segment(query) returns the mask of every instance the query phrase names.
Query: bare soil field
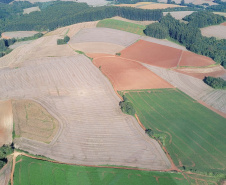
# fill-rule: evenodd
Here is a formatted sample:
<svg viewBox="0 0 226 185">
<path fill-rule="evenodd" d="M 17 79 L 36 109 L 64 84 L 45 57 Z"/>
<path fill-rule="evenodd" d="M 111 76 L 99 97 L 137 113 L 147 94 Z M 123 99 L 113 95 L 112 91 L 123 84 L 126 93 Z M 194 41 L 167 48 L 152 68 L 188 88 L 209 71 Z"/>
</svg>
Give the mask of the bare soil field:
<svg viewBox="0 0 226 185">
<path fill-rule="evenodd" d="M 83 29 L 79 32 L 73 37 L 71 39 L 69 42 L 69 44 L 79 43 L 88 42 L 102 42 L 115 44 L 120 45 L 126 47 L 132 44 L 138 40 L 141 36 L 131 33 L 119 30 L 107 28 L 89 28 L 87 29 Z"/>
<path fill-rule="evenodd" d="M 11 156 L 8 157 L 9 162 L 0 170 L 0 184 L 3 185 L 8 185 L 9 183 L 11 172 L 12 163 L 11 162 L 12 158 L 11 160 Z"/>
<path fill-rule="evenodd" d="M 13 123 L 12 105 L 10 100 L 2 101 L 0 99 L 0 147 L 5 144 L 10 144 L 12 143 L 12 139 Z"/>
<path fill-rule="evenodd" d="M 38 141 L 44 142 L 46 143 L 50 143 L 58 131 L 59 127 L 59 125 L 58 121 L 45 110 L 42 106 L 35 102 L 28 100 L 17 100 L 12 102 L 13 112 L 13 118 L 15 126 L 15 133 L 17 137 L 23 137 Z"/>
<path fill-rule="evenodd" d="M 221 66 L 214 66 L 214 67 L 198 68 L 185 68 L 175 69 L 175 71 L 185 74 L 201 79 L 203 79 L 207 76 L 218 77 L 222 77 L 220 76 L 226 75 L 226 70 Z"/>
<path fill-rule="evenodd" d="M 148 25 L 156 22 L 158 21 L 137 21 L 124 18 L 117 16 L 115 17 L 114 17 L 111 19 L 119 20 L 132 23 L 137 24 L 144 25 Z"/>
<path fill-rule="evenodd" d="M 34 7 L 23 9 L 23 14 L 28 14 L 35 11 L 41 11 L 39 7 L 37 6 L 38 7 Z"/>
<path fill-rule="evenodd" d="M 186 16 L 191 14 L 195 11 L 174 11 L 176 12 L 163 12 L 163 14 L 164 16 L 168 14 L 169 13 L 170 13 L 171 16 L 178 20 L 181 20 Z"/>
<path fill-rule="evenodd" d="M 225 114 L 226 114 L 226 90 L 216 90 L 212 88 L 206 84 L 200 79 L 195 78 L 175 71 L 153 66 L 146 64 L 142 64 L 146 67 L 161 77 L 165 80 L 185 93 L 194 99 L 200 101 L 200 100 L 206 103 L 207 105 L 212 107 Z"/>
<path fill-rule="evenodd" d="M 190 3 L 197 5 L 200 5 L 204 3 L 208 3 L 210 5 L 217 5 L 217 3 L 212 2 L 215 0 L 185 0 L 185 3 L 189 4 Z M 168 3 L 167 2 L 167 0 L 158 0 L 158 2 Z M 181 2 L 181 0 L 175 0 L 175 3 L 180 4 Z"/>
<path fill-rule="evenodd" d="M 17 42 L 12 45 L 9 46 L 10 49 L 16 49 L 16 48 L 26 44 L 30 44 L 33 40 L 28 40 L 30 41 L 25 41 Z"/>
<path fill-rule="evenodd" d="M 177 49 L 171 47 L 165 46 L 159 44 L 148 42 L 143 40 L 139 40 L 139 41 L 132 45 L 121 51 L 121 56 L 129 59 L 138 61 L 159 67 L 170 68 L 182 66 L 207 66 L 215 63 L 214 61 L 207 57 L 195 54 L 191 52 Z"/>
<path fill-rule="evenodd" d="M 203 36 L 210 37 L 215 37 L 219 39 L 226 39 L 226 26 L 223 25 L 223 23 L 220 25 L 216 25 L 203 28 L 200 29 Z"/>
<path fill-rule="evenodd" d="M 7 39 L 14 38 L 20 38 L 29 37 L 34 35 L 38 33 L 37 31 L 16 31 L 14 32 L 6 32 L 2 33 L 1 37 Z"/>
<path fill-rule="evenodd" d="M 226 13 L 224 12 L 212 12 L 215 14 L 221 15 L 225 17 L 226 17 Z"/>
<path fill-rule="evenodd" d="M 145 132 L 139 125 L 134 117 L 122 113 L 119 106 L 120 99 L 115 93 L 109 81 L 91 61 L 83 55 L 77 55 L 68 57 L 48 57 L 30 61 L 19 68 L 15 69 L 6 68 L 0 69 L 0 87 L 0 98 L 4 99 L 8 98 L 13 99 L 27 99 L 34 100 L 44 107 L 47 111 L 59 121 L 60 125 L 59 131 L 50 144 L 47 144 L 21 137 L 15 139 L 15 146 L 34 154 L 43 155 L 62 162 L 67 162 L 76 164 L 103 165 L 111 165 L 130 166 L 151 169 L 161 170 L 170 168 L 170 163 L 165 154 L 158 143 L 145 134 Z"/>
<path fill-rule="evenodd" d="M 225 22 L 220 25 L 226 26 L 226 22 Z"/>
<path fill-rule="evenodd" d="M 120 91 L 122 90 L 143 89 L 150 89 L 169 88 L 173 88 L 173 86 L 155 74 L 150 71 L 140 64 L 136 62 L 116 56 L 114 56 L 110 55 L 101 57 L 101 53 L 100 56 L 96 55 L 96 58 L 93 59 L 93 63 L 109 78 L 113 85 L 115 89 Z"/>
</svg>

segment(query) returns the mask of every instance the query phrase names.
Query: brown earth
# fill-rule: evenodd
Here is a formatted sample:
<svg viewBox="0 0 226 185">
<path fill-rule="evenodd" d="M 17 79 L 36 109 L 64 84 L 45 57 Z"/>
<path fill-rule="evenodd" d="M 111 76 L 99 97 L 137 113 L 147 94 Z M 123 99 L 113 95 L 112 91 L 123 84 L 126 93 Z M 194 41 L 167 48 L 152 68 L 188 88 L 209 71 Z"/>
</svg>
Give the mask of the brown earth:
<svg viewBox="0 0 226 185">
<path fill-rule="evenodd" d="M 96 54 L 96 58 L 94 58 L 93 63 L 109 78 L 113 85 L 115 89 L 120 90 L 145 89 L 171 88 L 173 88 L 173 86 L 149 70 L 139 63 L 126 59 L 122 58 L 118 56 L 109 55 L 101 57 L 102 55 L 101 53 L 99 57 Z"/>
<path fill-rule="evenodd" d="M 226 22 L 225 22 L 220 25 L 226 26 Z"/>
<path fill-rule="evenodd" d="M 12 143 L 12 139 L 13 123 L 12 107 L 10 99 L 6 101 L 0 101 L 0 147 L 5 144 L 10 144 Z"/>
<path fill-rule="evenodd" d="M 35 102 L 30 100 L 16 100 L 12 101 L 13 112 L 13 116 L 15 127 L 15 131 L 16 137 L 23 137 L 47 143 L 50 143 L 57 132 L 59 127 L 58 122 L 55 118 L 48 113 L 42 106 Z"/>
<path fill-rule="evenodd" d="M 215 63 L 212 59 L 186 51 L 184 51 L 174 48 L 154 43 L 148 42 L 143 40 L 139 40 L 139 41 L 132 45 L 121 51 L 121 55 L 122 57 L 142 62 L 143 63 L 165 68 L 174 68 L 180 66 L 207 66 Z"/>
</svg>

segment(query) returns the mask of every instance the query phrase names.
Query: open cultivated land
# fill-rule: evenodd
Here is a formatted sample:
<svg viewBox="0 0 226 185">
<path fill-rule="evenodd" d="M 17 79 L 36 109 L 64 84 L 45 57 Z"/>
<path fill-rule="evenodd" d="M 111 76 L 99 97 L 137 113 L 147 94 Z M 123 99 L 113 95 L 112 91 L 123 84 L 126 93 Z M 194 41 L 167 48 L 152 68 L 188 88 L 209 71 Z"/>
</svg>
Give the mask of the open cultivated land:
<svg viewBox="0 0 226 185">
<path fill-rule="evenodd" d="M 32 101 L 26 100 L 17 100 L 12 102 L 13 106 L 13 118 L 15 126 L 15 131 L 16 137 L 23 137 L 47 143 L 50 143 L 56 134 L 59 128 L 58 121 L 52 116 L 40 105 Z"/>
<path fill-rule="evenodd" d="M 109 81 L 92 63 L 88 58 L 82 55 L 67 57 L 51 57 L 39 59 L 25 63 L 21 67 L 14 69 L 5 68 L 0 70 L 0 86 L 4 88 L 0 88 L 1 99 L 27 99 L 34 100 L 40 104 L 53 116 L 59 121 L 60 125 L 59 131 L 51 143 L 47 144 L 36 141 L 26 138 L 19 138 L 15 139 L 15 146 L 34 154 L 43 155 L 59 161 L 81 164 L 103 164 L 129 166 L 160 170 L 170 168 L 170 163 L 160 146 L 155 140 L 149 138 L 140 127 L 135 118 L 131 116 L 123 114 L 120 109 L 119 104 L 120 100 L 115 93 Z"/>
<path fill-rule="evenodd" d="M 100 57 L 102 56 L 95 55 L 93 62 L 110 80 L 113 85 L 115 89 L 120 90 L 142 89 L 171 88 L 173 88 L 173 86 L 143 66 L 139 63 L 130 60 L 115 56 L 109 55 Z"/>
<path fill-rule="evenodd" d="M 210 37 L 215 37 L 219 39 L 226 39 L 226 26 L 222 25 L 213 25 L 215 26 L 204 27 L 206 28 L 201 28 L 201 32 L 203 36 Z"/>
<path fill-rule="evenodd" d="M 133 103 L 139 117 L 139 118 L 146 128 L 152 129 L 156 135 L 156 137 L 160 137 L 162 141 L 165 145 L 175 164 L 179 167 L 186 166 L 184 168 L 202 170 L 210 170 L 223 171 L 226 167 L 226 163 L 225 159 L 226 155 L 225 132 L 226 132 L 225 123 L 226 119 L 213 112 L 192 99 L 180 91 L 175 89 L 159 89 L 155 90 L 149 90 L 136 92 L 130 91 L 124 91 L 124 93 L 129 100 Z"/>
<path fill-rule="evenodd" d="M 12 143 L 12 139 L 13 123 L 12 105 L 10 100 L 5 101 L 1 101 L 0 99 L 0 147 L 4 144 L 10 144 Z"/>
<path fill-rule="evenodd" d="M 152 66 L 146 64 L 142 64 L 146 67 L 167 81 L 175 87 L 176 87 L 191 97 L 196 100 L 203 101 L 210 106 L 226 114 L 226 90 L 215 90 L 203 82 L 202 80 L 174 71 L 161 68 Z"/>
<path fill-rule="evenodd" d="M 168 14 L 169 13 L 170 13 L 171 16 L 178 20 L 181 20 L 186 16 L 191 14 L 195 11 L 174 11 L 176 12 L 163 12 L 163 14 L 164 16 Z"/>
<path fill-rule="evenodd" d="M 102 20 L 98 22 L 97 27 L 103 27 L 116 29 L 129 32 L 134 33 L 140 35 L 144 35 L 143 31 L 145 28 L 145 26 L 137 24 L 124 21 L 112 19 L 104 19 L 106 20 Z"/>
<path fill-rule="evenodd" d="M 78 166 L 59 164 L 33 159 L 23 156 L 17 157 L 17 162 L 14 175 L 14 185 L 36 184 L 60 185 L 65 184 L 69 185 L 84 184 L 100 185 L 101 184 L 110 184 L 112 183 L 121 185 L 128 184 L 137 184 L 135 185 L 147 184 L 158 185 L 156 184 L 169 185 L 187 185 L 189 184 L 187 180 L 182 174 L 178 173 L 155 172 L 134 170 L 130 170 L 111 168 L 102 168 Z"/>
<path fill-rule="evenodd" d="M 0 184 L 3 185 L 8 185 L 8 183 L 10 179 L 11 171 L 12 164 L 13 163 L 9 162 L 1 169 L 0 170 Z"/>
<path fill-rule="evenodd" d="M 204 3 L 208 3 L 210 5 L 217 5 L 217 3 L 212 2 L 215 0 L 185 0 L 186 5 L 187 4 L 191 3 L 197 5 L 202 5 Z M 168 3 L 167 2 L 167 0 L 158 0 L 158 2 Z M 181 2 L 181 0 L 175 0 L 174 2 L 178 4 L 182 3 Z"/>
<path fill-rule="evenodd" d="M 37 31 L 16 31 L 14 32 L 6 32 L 2 33 L 2 38 L 8 39 L 13 38 L 20 38 L 29 37 L 34 35 L 38 33 Z"/>
<path fill-rule="evenodd" d="M 181 50 L 166 46 L 154 43 L 148 42 L 143 40 L 139 40 L 139 41 L 120 52 L 122 57 L 142 62 L 143 63 L 165 68 L 170 68 L 184 66 L 207 66 L 215 63 L 213 60 L 207 57 L 195 54 L 191 52 Z"/>
<path fill-rule="evenodd" d="M 140 21 L 132 20 L 124 18 L 117 16 L 114 17 L 110 19 L 118 20 L 126 22 L 128 22 L 141 25 L 145 26 L 155 22 L 158 22 L 156 21 Z"/>
<path fill-rule="evenodd" d="M 39 7 L 38 6 L 36 7 L 27 8 L 23 10 L 23 14 L 28 14 L 35 11 L 41 11 Z"/>
</svg>

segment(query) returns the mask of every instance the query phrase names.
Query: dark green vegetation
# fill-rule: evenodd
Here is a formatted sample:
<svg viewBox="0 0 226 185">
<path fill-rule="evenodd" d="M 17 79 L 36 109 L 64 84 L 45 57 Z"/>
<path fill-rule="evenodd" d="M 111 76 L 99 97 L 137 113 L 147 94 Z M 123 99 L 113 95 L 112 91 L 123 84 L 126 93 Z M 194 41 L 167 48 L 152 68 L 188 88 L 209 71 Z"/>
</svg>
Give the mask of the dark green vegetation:
<svg viewBox="0 0 226 185">
<path fill-rule="evenodd" d="M 12 50 L 8 48 L 8 47 L 16 42 L 16 39 L 12 38 L 14 39 L 7 39 L 9 40 L 5 39 L 1 39 L 0 42 L 0 57 L 1 57 L 11 52 Z"/>
<path fill-rule="evenodd" d="M 144 31 L 144 32 L 146 35 L 160 39 L 163 39 L 167 37 L 168 35 L 168 28 L 165 26 L 158 23 L 155 23 L 148 25 Z"/>
<path fill-rule="evenodd" d="M 123 101 L 120 101 L 119 105 L 120 105 L 122 112 L 123 112 L 130 115 L 135 115 L 135 110 L 132 103 L 128 101 L 128 100 L 124 95 L 123 97 Z"/>
<path fill-rule="evenodd" d="M 195 23 L 190 24 L 190 21 L 188 24 L 182 23 L 179 21 L 175 19 L 169 14 L 168 14 L 162 18 L 159 23 L 155 23 L 160 25 L 158 28 L 162 27 L 163 31 L 162 30 L 163 33 L 166 27 L 168 29 L 168 33 L 166 37 L 169 37 L 177 41 L 183 45 L 189 50 L 198 54 L 210 57 L 211 58 L 216 62 L 222 64 L 224 67 L 224 64 L 226 60 L 226 52 L 225 48 L 226 44 L 226 39 L 217 40 L 213 37 L 209 38 L 202 36 L 201 32 L 199 28 L 194 25 L 198 25 Z M 149 28 L 153 28 L 148 26 L 145 31 L 145 33 L 150 33 L 152 30 Z M 162 36 L 166 36 L 159 31 L 160 32 L 156 33 L 156 38 L 160 33 L 161 35 Z M 208 17 L 211 16 L 216 17 L 213 13 L 209 14 L 207 13 Z M 200 15 L 198 14 L 190 14 L 193 16 Z M 195 18 L 191 19 L 193 20 L 193 21 L 198 19 Z M 222 18 L 222 20 L 224 19 L 226 18 Z"/>
<path fill-rule="evenodd" d="M 70 40 L 70 36 L 69 38 L 66 34 L 66 37 L 65 35 L 63 39 L 58 39 L 57 41 L 57 45 L 59 45 L 68 44 L 66 43 Z"/>
<path fill-rule="evenodd" d="M 210 86 L 216 89 L 226 89 L 226 81 L 224 79 L 220 78 L 216 78 L 208 76 L 209 77 L 205 77 L 203 81 Z"/>
<path fill-rule="evenodd" d="M 139 2 L 157 2 L 157 0 L 116 0 L 118 1 L 111 0 L 107 0 L 110 1 L 114 1 L 116 5 L 117 4 L 135 4 Z"/>
<path fill-rule="evenodd" d="M 35 30 L 41 31 L 44 30 L 53 30 L 57 28 L 81 22 L 94 21 L 112 17 L 116 16 L 120 16 L 126 18 L 134 20 L 160 20 L 163 14 L 161 10 L 146 10 L 138 9 L 127 7 L 105 6 L 101 7 L 91 7 L 84 3 L 68 2 L 64 2 L 56 1 L 54 2 L 44 3 L 38 4 L 41 10 L 42 11 L 31 12 L 33 13 L 18 16 L 14 13 L 15 16 L 8 17 L 0 21 L 0 32 L 5 31 L 12 31 Z M 10 5 L 4 5 L 7 6 L 12 6 Z"/>
<path fill-rule="evenodd" d="M 124 96 L 128 98 L 133 104 L 137 114 L 140 120 L 146 128 L 153 130 L 155 136 L 164 139 L 164 143 L 176 166 L 186 170 L 198 171 L 203 172 L 224 173 L 226 165 L 225 157 L 226 153 L 226 146 L 225 142 L 226 136 L 226 129 L 225 125 L 226 119 L 208 109 L 177 89 L 160 89 L 158 90 L 146 90 L 137 92 L 129 91 L 124 91 Z"/>
<path fill-rule="evenodd" d="M 197 12 L 194 12 L 190 15 L 188 15 L 182 19 L 189 22 L 189 26 L 201 28 L 208 26 L 213 25 L 219 24 L 225 21 L 226 21 L 226 18 L 222 16 L 214 14 L 210 12 L 205 11 L 201 11 Z"/>
<path fill-rule="evenodd" d="M 145 26 L 141 25 L 128 22 L 112 19 L 105 19 L 100 21 L 99 21 L 97 25 L 97 27 L 104 27 L 116 29 L 125 31 L 141 35 L 144 35 L 143 31 L 145 28 Z"/>
<path fill-rule="evenodd" d="M 43 36 L 45 34 L 39 33 L 38 33 L 34 35 L 29 37 L 19 38 L 21 39 L 16 39 L 16 41 L 21 42 L 19 41 L 24 41 L 33 40 L 37 39 Z"/>
<path fill-rule="evenodd" d="M 189 184 L 182 174 L 178 173 L 155 172 L 132 170 L 119 169 L 107 168 L 101 168 L 80 166 L 76 166 L 60 164 L 43 161 L 30 158 L 23 156 L 18 157 L 14 174 L 14 184 L 17 185 L 35 184 L 36 185 L 46 184 L 51 185 L 60 185 L 65 184 L 70 185 L 93 184 L 91 185 L 109 184 L 126 185 L 124 184 L 138 185 L 142 184 L 143 185 L 151 184 L 153 185 L 157 184 L 166 185 L 185 185 Z"/>
<path fill-rule="evenodd" d="M 13 144 L 11 145 L 4 145 L 1 147 L 0 148 L 0 170 L 7 162 L 7 156 L 11 154 L 12 152 L 13 154 L 14 149 Z"/>
</svg>

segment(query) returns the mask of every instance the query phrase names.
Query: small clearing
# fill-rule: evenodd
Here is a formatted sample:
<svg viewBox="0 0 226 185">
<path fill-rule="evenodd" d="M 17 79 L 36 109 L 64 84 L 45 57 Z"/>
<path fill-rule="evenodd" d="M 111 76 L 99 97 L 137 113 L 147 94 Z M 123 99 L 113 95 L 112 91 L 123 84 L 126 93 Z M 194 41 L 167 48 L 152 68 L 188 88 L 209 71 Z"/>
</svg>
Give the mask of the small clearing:
<svg viewBox="0 0 226 185">
<path fill-rule="evenodd" d="M 12 102 L 13 110 L 13 118 L 15 126 L 15 133 L 16 137 L 23 137 L 38 141 L 44 142 L 46 143 L 50 143 L 58 131 L 59 127 L 59 124 L 57 120 L 52 116 L 39 104 L 33 101 L 27 100 L 16 100 Z"/>
<path fill-rule="evenodd" d="M 6 32 L 2 33 L 2 38 L 8 39 L 15 38 L 19 38 L 30 37 L 38 33 L 37 31 L 17 31 L 13 32 Z"/>
<path fill-rule="evenodd" d="M 123 90 L 142 89 L 146 89 L 167 88 L 173 88 L 173 86 L 140 64 L 136 62 L 126 59 L 122 58 L 118 56 L 113 56 L 109 55 L 101 57 L 102 56 L 95 55 L 96 58 L 93 59 L 93 63 L 109 78 L 113 85 L 116 90 Z"/>
<path fill-rule="evenodd" d="M 210 5 L 217 5 L 217 3 L 212 2 L 215 0 L 185 0 L 186 5 L 187 4 L 191 3 L 195 5 L 202 5 L 204 3 L 208 3 Z M 181 2 L 181 0 L 174 0 L 175 3 L 180 4 Z M 167 0 L 157 0 L 160 2 L 167 3 Z"/>
<path fill-rule="evenodd" d="M 201 32 L 203 36 L 210 37 L 215 37 L 219 39 L 226 39 L 226 26 L 223 25 L 223 22 L 221 25 L 217 25 L 205 27 L 206 28 L 201 28 Z"/>
<path fill-rule="evenodd" d="M 163 14 L 164 16 L 168 14 L 169 13 L 170 13 L 171 16 L 178 20 L 181 20 L 186 16 L 191 14 L 195 11 L 174 11 L 176 12 L 163 12 Z"/>
<path fill-rule="evenodd" d="M 36 7 L 32 7 L 24 9 L 23 10 L 23 14 L 28 14 L 32 12 L 39 11 L 41 11 L 39 7 L 38 6 Z"/>
<path fill-rule="evenodd" d="M 126 22 L 128 22 L 136 24 L 144 25 L 145 26 L 151 24 L 155 22 L 158 22 L 156 21 L 137 21 L 124 18 L 117 16 L 115 17 L 114 17 L 111 19 L 123 21 Z"/>
<path fill-rule="evenodd" d="M 0 99 L 0 147 L 5 144 L 10 144 L 12 143 L 12 139 L 13 123 L 12 105 L 10 100 L 5 101 L 1 101 Z"/>
</svg>

